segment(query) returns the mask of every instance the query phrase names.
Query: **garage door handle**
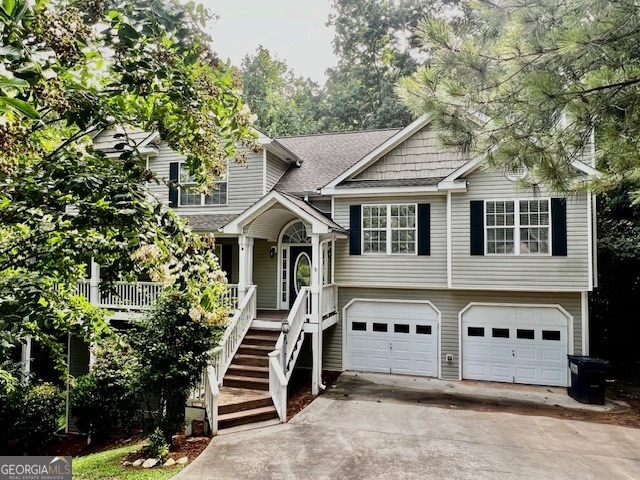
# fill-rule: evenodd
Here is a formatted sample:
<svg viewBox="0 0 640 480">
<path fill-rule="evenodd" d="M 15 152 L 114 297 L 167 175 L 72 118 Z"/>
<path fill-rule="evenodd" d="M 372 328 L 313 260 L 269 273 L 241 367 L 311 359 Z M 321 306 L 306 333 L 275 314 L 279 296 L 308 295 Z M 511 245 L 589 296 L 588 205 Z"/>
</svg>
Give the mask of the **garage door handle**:
<svg viewBox="0 0 640 480">
<path fill-rule="evenodd" d="M 515 352 L 516 351 L 512 350 L 512 356 L 515 357 Z"/>
</svg>

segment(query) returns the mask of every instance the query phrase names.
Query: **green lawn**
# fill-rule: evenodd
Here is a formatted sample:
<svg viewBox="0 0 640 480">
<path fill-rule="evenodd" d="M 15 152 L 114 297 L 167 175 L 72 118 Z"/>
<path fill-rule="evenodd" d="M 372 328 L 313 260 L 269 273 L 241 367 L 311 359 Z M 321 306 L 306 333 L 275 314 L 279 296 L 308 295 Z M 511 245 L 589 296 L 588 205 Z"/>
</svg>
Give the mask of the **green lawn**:
<svg viewBox="0 0 640 480">
<path fill-rule="evenodd" d="M 171 477 L 181 470 L 184 466 L 174 466 L 166 469 L 157 467 L 150 469 L 146 469 L 127 467 L 121 465 L 124 457 L 131 452 L 140 449 L 142 443 L 132 445 L 72 459 L 73 480 L 103 479 L 116 480 L 158 480 L 166 479 Z"/>
</svg>

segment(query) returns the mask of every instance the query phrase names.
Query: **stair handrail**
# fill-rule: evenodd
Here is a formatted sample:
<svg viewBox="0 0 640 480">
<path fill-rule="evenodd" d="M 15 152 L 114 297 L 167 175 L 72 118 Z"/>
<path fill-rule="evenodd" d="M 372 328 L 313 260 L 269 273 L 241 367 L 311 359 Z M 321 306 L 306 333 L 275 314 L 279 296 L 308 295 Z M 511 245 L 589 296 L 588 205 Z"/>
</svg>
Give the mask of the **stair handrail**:
<svg viewBox="0 0 640 480">
<path fill-rule="evenodd" d="M 269 391 L 281 421 L 286 422 L 287 398 L 287 386 L 297 359 L 301 349 L 301 345 L 304 339 L 304 327 L 307 317 L 307 298 L 310 294 L 310 287 L 302 287 L 291 309 L 287 318 L 283 323 L 287 323 L 287 341 L 285 345 L 285 334 L 281 333 L 273 351 L 269 353 Z"/>
<path fill-rule="evenodd" d="M 204 405 L 207 415 L 212 436 L 216 436 L 218 429 L 218 403 L 219 389 L 217 376 L 215 368 L 210 365 L 205 369 L 204 378 Z"/>
<path fill-rule="evenodd" d="M 251 285 L 247 291 L 228 325 L 222 338 L 218 346 L 212 351 L 213 359 L 213 365 L 217 374 L 218 386 L 222 385 L 224 376 L 236 352 L 255 318 L 257 305 L 256 300 L 256 285 Z"/>
</svg>

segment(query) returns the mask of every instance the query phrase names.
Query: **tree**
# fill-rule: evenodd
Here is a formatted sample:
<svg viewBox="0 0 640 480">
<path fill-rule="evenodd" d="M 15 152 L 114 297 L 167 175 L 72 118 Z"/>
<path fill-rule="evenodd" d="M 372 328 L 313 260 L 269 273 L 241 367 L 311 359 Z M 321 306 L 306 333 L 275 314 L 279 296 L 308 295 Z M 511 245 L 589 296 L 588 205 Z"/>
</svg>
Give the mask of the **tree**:
<svg viewBox="0 0 640 480">
<path fill-rule="evenodd" d="M 255 126 L 258 130 L 267 135 L 272 136 L 293 135 L 311 133 L 317 133 L 319 128 L 318 122 L 320 115 L 319 111 L 322 98 L 322 93 L 318 84 L 307 78 L 296 77 L 293 71 L 282 61 L 271 55 L 267 48 L 260 46 L 253 56 L 245 55 L 240 69 L 243 83 L 243 99 L 250 107 L 256 116 Z"/>
<path fill-rule="evenodd" d="M 328 70 L 327 99 L 323 129 L 328 130 L 358 130 L 372 128 L 403 127 L 411 122 L 412 116 L 407 107 L 400 102 L 394 90 L 394 85 L 400 78 L 416 71 L 418 67 L 419 51 L 412 33 L 420 19 L 429 13 L 435 16 L 446 15 L 449 20 L 462 17 L 462 10 L 456 8 L 457 1 L 424 2 L 417 0 L 386 1 L 370 0 L 333 0 L 332 5 L 334 11 L 329 19 L 329 24 L 335 27 L 334 51 L 339 59 L 338 65 Z"/>
<path fill-rule="evenodd" d="M 399 83 L 398 94 L 414 114 L 429 113 L 445 132 L 442 139 L 447 144 L 468 152 L 487 156 L 490 165 L 504 169 L 525 164 L 531 174 L 529 184 L 545 184 L 557 191 L 569 191 L 586 186 L 600 192 L 624 182 L 640 180 L 640 46 L 636 40 L 640 24 L 640 11 L 634 1 L 580 0 L 553 1 L 537 0 L 523 3 L 516 0 L 502 0 L 498 2 L 480 1 L 474 13 L 476 21 L 471 29 L 469 24 L 449 24 L 432 16 L 422 19 L 416 32 L 432 57 L 432 63 Z M 603 175 L 587 184 L 576 179 L 577 171 L 570 165 L 591 148 L 594 129 L 598 168 Z M 634 191 L 636 201 L 640 200 L 640 189 Z"/>
<path fill-rule="evenodd" d="M 220 63 L 208 46 L 210 40 L 201 29 L 208 17 L 202 6 L 182 5 L 171 0 L 137 0 L 133 2 L 90 0 L 60 2 L 4 0 L 0 7 L 0 233 L 0 354 L 8 359 L 10 349 L 29 335 L 51 348 L 59 361 L 64 350 L 58 339 L 61 333 L 74 332 L 92 340 L 108 329 L 101 312 L 75 293 L 76 282 L 85 274 L 87 253 L 101 263 L 105 289 L 122 279 L 134 280 L 138 273 L 151 271 L 153 279 L 175 285 L 199 305 L 209 305 L 203 285 L 217 280 L 217 264 L 203 260 L 202 243 L 178 217 L 164 207 L 148 201 L 144 182 L 158 181 L 126 134 L 122 137 L 120 158 L 110 158 L 92 149 L 88 134 L 117 125 L 159 132 L 169 146 L 187 157 L 186 163 L 203 189 L 225 173 L 227 158 L 243 161 L 243 150 L 235 146 L 256 147 L 250 124 L 250 112 L 239 99 L 239 87 L 228 65 Z M 12 388 L 15 378 L 2 367 L 0 373 L 5 388 Z"/>
</svg>

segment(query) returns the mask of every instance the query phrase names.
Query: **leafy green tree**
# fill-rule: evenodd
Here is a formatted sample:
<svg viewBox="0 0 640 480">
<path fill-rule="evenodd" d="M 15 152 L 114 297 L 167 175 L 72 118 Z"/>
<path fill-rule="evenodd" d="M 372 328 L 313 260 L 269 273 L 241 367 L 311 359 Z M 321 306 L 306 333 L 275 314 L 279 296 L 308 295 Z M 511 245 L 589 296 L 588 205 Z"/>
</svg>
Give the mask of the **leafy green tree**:
<svg viewBox="0 0 640 480">
<path fill-rule="evenodd" d="M 406 106 L 399 101 L 393 86 L 400 78 L 416 71 L 419 65 L 418 60 L 426 58 L 419 50 L 412 33 L 420 19 L 426 15 L 445 16 L 448 21 L 462 17 L 463 11 L 456 6 L 459 2 L 454 0 L 448 1 L 426 2 L 418 0 L 385 1 L 373 0 L 332 0 L 333 12 L 329 19 L 329 24 L 335 27 L 334 51 L 339 59 L 338 65 L 328 70 L 326 110 L 323 119 L 323 129 L 328 130 L 358 130 L 372 128 L 403 127 L 412 121 L 412 115 Z"/>
<path fill-rule="evenodd" d="M 255 148 L 248 110 L 239 99 L 239 85 L 229 67 L 217 60 L 202 29 L 208 16 L 202 7 L 170 0 L 136 0 L 129 2 L 108 0 L 52 1 L 2 0 L 0 12 L 0 356 L 8 359 L 10 347 L 24 340 L 27 334 L 50 348 L 59 360 L 65 349 L 57 341 L 61 333 L 74 332 L 92 340 L 107 330 L 102 314 L 76 293 L 75 283 L 87 273 L 86 254 L 92 255 L 101 265 L 106 290 L 117 280 L 134 279 L 138 273 L 151 271 L 153 278 L 184 290 L 195 303 L 204 298 L 200 287 L 218 270 L 215 264 L 205 262 L 210 274 L 196 271 L 203 256 L 189 228 L 164 206 L 149 203 L 144 182 L 158 182 L 126 134 L 122 137 L 120 158 L 110 158 L 92 149 L 88 135 L 113 126 L 131 127 L 160 132 L 163 142 L 187 157 L 187 164 L 204 189 L 225 172 L 227 158 L 242 162 L 244 147 Z M 6 388 L 11 388 L 10 373 L 0 367 L 0 375 Z"/>
<path fill-rule="evenodd" d="M 282 61 L 271 55 L 267 48 L 260 46 L 253 56 L 245 55 L 240 69 L 243 83 L 243 99 L 250 107 L 256 116 L 255 126 L 261 132 L 270 136 L 276 136 L 315 133 L 319 131 L 320 104 L 323 97 L 319 85 L 307 78 L 296 77 L 293 71 Z"/>
<path fill-rule="evenodd" d="M 431 57 L 431 63 L 399 83 L 398 94 L 415 115 L 429 113 L 446 133 L 443 137 L 444 143 L 478 154 L 486 154 L 490 164 L 503 169 L 524 163 L 532 174 L 530 184 L 543 183 L 561 192 L 585 187 L 585 183 L 576 181 L 576 171 L 570 165 L 589 150 L 594 129 L 598 168 L 604 175 L 587 185 L 599 192 L 625 181 L 638 181 L 640 174 L 639 140 L 640 136 L 640 44 L 636 41 L 640 24 L 640 10 L 635 2 L 599 0 L 534 1 L 502 0 L 498 2 L 482 1 L 474 2 L 475 25 L 449 24 L 431 15 L 420 22 L 417 33 Z M 640 200 L 640 189 L 634 192 L 636 200 Z"/>
</svg>

